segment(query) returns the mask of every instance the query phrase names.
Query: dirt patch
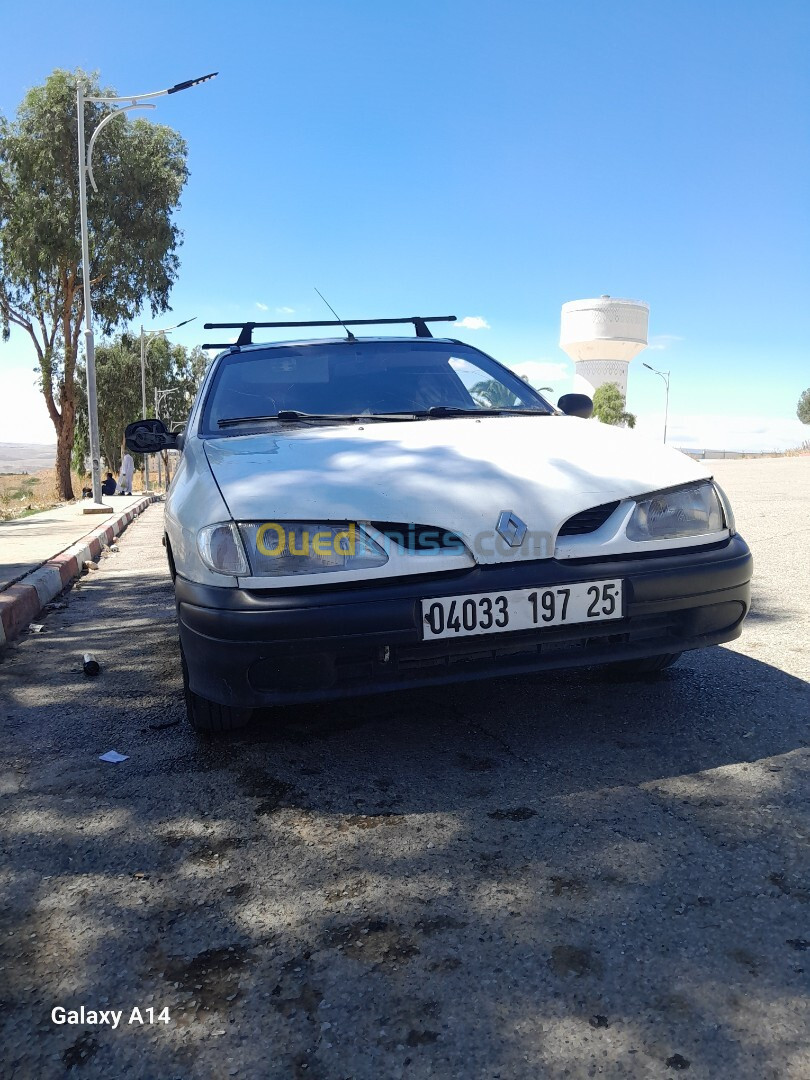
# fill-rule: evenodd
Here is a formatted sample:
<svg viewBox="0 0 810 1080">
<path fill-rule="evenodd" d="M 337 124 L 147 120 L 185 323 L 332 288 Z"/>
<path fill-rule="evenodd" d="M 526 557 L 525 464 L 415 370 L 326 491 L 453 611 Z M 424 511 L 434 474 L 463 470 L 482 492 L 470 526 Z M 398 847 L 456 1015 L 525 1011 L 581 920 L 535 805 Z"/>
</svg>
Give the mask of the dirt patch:
<svg viewBox="0 0 810 1080">
<path fill-rule="evenodd" d="M 325 899 L 327 903 L 336 903 L 342 900 L 356 898 L 364 894 L 368 888 L 368 882 L 364 879 L 358 879 L 358 880 L 347 884 L 340 888 L 325 893 Z"/>
<path fill-rule="evenodd" d="M 580 977 L 587 975 L 600 975 L 602 970 L 601 962 L 592 954 L 591 950 L 567 945 L 554 947 L 548 963 L 553 974 L 560 976 L 574 975 Z"/>
<path fill-rule="evenodd" d="M 193 848 L 189 853 L 188 857 L 190 861 L 201 863 L 205 865 L 216 865 L 229 851 L 237 849 L 248 843 L 247 838 L 224 838 L 216 840 L 207 840 Z"/>
<path fill-rule="evenodd" d="M 537 816 L 537 811 L 527 807 L 519 807 L 514 809 L 506 810 L 499 809 L 488 813 L 488 817 L 494 820 L 506 820 L 516 822 L 524 821 Z"/>
<path fill-rule="evenodd" d="M 810 889 L 801 885 L 797 885 L 789 881 L 786 874 L 780 871 L 771 873 L 768 879 L 770 883 L 778 888 L 782 894 L 804 903 L 810 902 Z"/>
<path fill-rule="evenodd" d="M 418 946 L 407 935 L 402 928 L 382 920 L 361 921 L 343 926 L 332 928 L 325 933 L 323 939 L 325 945 L 342 951 L 345 956 L 349 956 L 377 970 L 393 971 L 420 952 Z"/>
<path fill-rule="evenodd" d="M 450 916 L 438 916 L 432 919 L 425 919 L 417 921 L 414 928 L 419 932 L 428 937 L 450 930 L 462 929 L 468 927 L 468 922 L 456 919 Z"/>
<path fill-rule="evenodd" d="M 230 1012 L 241 993 L 240 979 L 252 958 L 250 949 L 241 945 L 206 950 L 190 959 L 180 956 L 169 956 L 162 975 L 168 982 L 176 984 L 178 988 L 193 995 L 186 1008 L 190 1012 L 197 1010 L 205 1012 Z"/>
<path fill-rule="evenodd" d="M 338 831 L 345 832 L 352 828 L 365 829 L 369 829 L 387 825 L 394 825 L 402 823 L 402 815 L 386 813 L 363 815 L 352 815 L 342 820 L 338 826 Z"/>
<path fill-rule="evenodd" d="M 80 1067 L 87 1063 L 97 1052 L 100 1045 L 89 1030 L 83 1032 L 75 1042 L 65 1050 L 62 1056 L 62 1061 L 68 1071 L 76 1067 Z"/>
<path fill-rule="evenodd" d="M 432 973 L 441 973 L 454 971 L 462 966 L 462 962 L 458 957 L 452 956 L 448 956 L 433 962 L 428 965 L 428 970 Z"/>
<path fill-rule="evenodd" d="M 282 806 L 286 798 L 293 790 L 293 785 L 261 771 L 247 771 L 238 778 L 238 782 L 244 794 L 250 798 L 257 798 L 262 801 L 255 807 L 256 816 L 269 816 Z"/>
<path fill-rule="evenodd" d="M 280 978 L 271 992 L 274 1009 L 288 1020 L 302 1013 L 309 1020 L 314 1021 L 323 997 L 321 990 L 311 982 L 310 972 L 312 955 L 310 951 L 306 951 L 289 959 L 281 965 Z"/>
<path fill-rule="evenodd" d="M 563 895 L 574 896 L 586 896 L 589 892 L 587 884 L 579 879 L 562 876 L 552 875 L 550 878 L 551 889 L 552 895 L 558 897 Z"/>
<path fill-rule="evenodd" d="M 253 890 L 253 886 L 249 883 L 245 882 L 231 886 L 225 890 L 225 895 L 230 897 L 235 900 L 240 900 L 249 896 Z"/>
</svg>

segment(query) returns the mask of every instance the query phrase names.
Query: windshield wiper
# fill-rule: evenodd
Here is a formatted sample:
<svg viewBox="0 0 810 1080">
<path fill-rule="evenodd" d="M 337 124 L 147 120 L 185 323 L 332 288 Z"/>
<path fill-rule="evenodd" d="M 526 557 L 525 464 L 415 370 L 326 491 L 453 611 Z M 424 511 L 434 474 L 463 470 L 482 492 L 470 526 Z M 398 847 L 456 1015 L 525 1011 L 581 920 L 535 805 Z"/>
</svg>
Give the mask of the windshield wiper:
<svg viewBox="0 0 810 1080">
<path fill-rule="evenodd" d="M 260 423 L 274 421 L 286 422 L 312 420 L 328 420 L 353 422 L 357 417 L 346 415 L 309 413 L 296 410 L 281 410 L 276 414 L 249 416 L 220 419 L 217 424 L 220 428 L 250 423 Z"/>
<path fill-rule="evenodd" d="M 259 423 L 273 421 L 287 422 L 320 421 L 347 422 L 351 423 L 375 420 L 411 420 L 416 418 L 418 414 L 410 413 L 337 414 L 312 413 L 296 410 L 281 410 L 276 414 L 228 418 L 218 420 L 218 427 L 222 428 L 247 423 Z"/>
<path fill-rule="evenodd" d="M 430 408 L 423 414 L 432 417 L 473 416 L 534 415 L 550 415 L 546 410 L 507 407 L 503 408 L 469 408 L 450 406 L 435 406 Z"/>
<path fill-rule="evenodd" d="M 428 418 L 496 416 L 511 415 L 553 415 L 543 410 L 519 408 L 469 408 L 450 406 L 434 406 L 424 410 L 411 411 L 340 414 L 312 413 L 296 410 L 281 410 L 276 414 L 227 418 L 218 420 L 218 427 L 222 428 L 244 424 L 261 423 L 276 421 L 284 423 L 293 422 L 323 421 L 339 423 L 360 423 L 374 421 L 410 421 Z"/>
</svg>

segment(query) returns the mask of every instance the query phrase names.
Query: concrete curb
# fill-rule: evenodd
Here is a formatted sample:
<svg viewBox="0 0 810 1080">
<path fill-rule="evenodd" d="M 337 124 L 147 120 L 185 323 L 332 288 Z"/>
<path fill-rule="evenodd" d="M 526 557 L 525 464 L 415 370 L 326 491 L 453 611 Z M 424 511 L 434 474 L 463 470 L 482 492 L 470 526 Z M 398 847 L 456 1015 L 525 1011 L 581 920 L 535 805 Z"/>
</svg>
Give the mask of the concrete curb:
<svg viewBox="0 0 810 1080">
<path fill-rule="evenodd" d="M 120 514 L 81 538 L 78 542 L 57 554 L 0 593 L 0 649 L 24 630 L 47 603 L 60 593 L 72 580 L 80 575 L 85 562 L 98 559 L 104 546 L 111 543 L 114 537 L 121 534 L 131 522 L 152 503 L 158 500 L 158 496 L 149 494 Z"/>
</svg>

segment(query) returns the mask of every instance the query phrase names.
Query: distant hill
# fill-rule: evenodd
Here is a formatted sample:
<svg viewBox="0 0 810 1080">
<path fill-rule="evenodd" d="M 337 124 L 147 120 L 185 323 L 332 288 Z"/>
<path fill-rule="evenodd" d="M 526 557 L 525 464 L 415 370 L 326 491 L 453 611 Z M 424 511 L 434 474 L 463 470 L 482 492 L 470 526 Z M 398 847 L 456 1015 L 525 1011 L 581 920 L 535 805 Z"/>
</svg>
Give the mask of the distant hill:
<svg viewBox="0 0 810 1080">
<path fill-rule="evenodd" d="M 0 474 L 5 473 L 34 472 L 43 469 L 53 468 L 56 455 L 56 444 L 35 444 L 0 442 Z"/>
</svg>

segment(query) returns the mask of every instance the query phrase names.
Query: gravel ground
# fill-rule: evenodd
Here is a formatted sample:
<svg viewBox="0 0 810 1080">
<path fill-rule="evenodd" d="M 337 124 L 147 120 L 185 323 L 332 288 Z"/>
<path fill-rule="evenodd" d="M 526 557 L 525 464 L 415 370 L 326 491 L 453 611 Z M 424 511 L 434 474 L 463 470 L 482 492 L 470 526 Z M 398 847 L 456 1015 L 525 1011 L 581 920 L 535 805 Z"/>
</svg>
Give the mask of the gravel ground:
<svg viewBox="0 0 810 1080">
<path fill-rule="evenodd" d="M 10 1077 L 281 1078 L 490 1078 L 585 1077 L 806 1078 L 810 1073 L 807 1011 L 810 880 L 808 872 L 807 722 L 810 706 L 810 458 L 716 462 L 756 561 L 755 609 L 739 642 L 686 656 L 659 680 L 616 686 L 585 674 L 528 677 L 269 712 L 250 730 L 223 741 L 200 740 L 184 725 L 172 596 L 160 546 L 161 506 L 149 508 L 104 559 L 45 619 L 45 631 L 8 648 L 0 665 L 2 851 L 0 924 L 3 1074 Z M 52 1009 L 123 1011 L 115 1030 L 98 1015 L 56 1025 Z M 80 671 L 82 652 L 94 652 L 104 669 L 96 680 Z M 120 765 L 100 762 L 97 755 L 113 748 L 130 757 Z"/>
</svg>

